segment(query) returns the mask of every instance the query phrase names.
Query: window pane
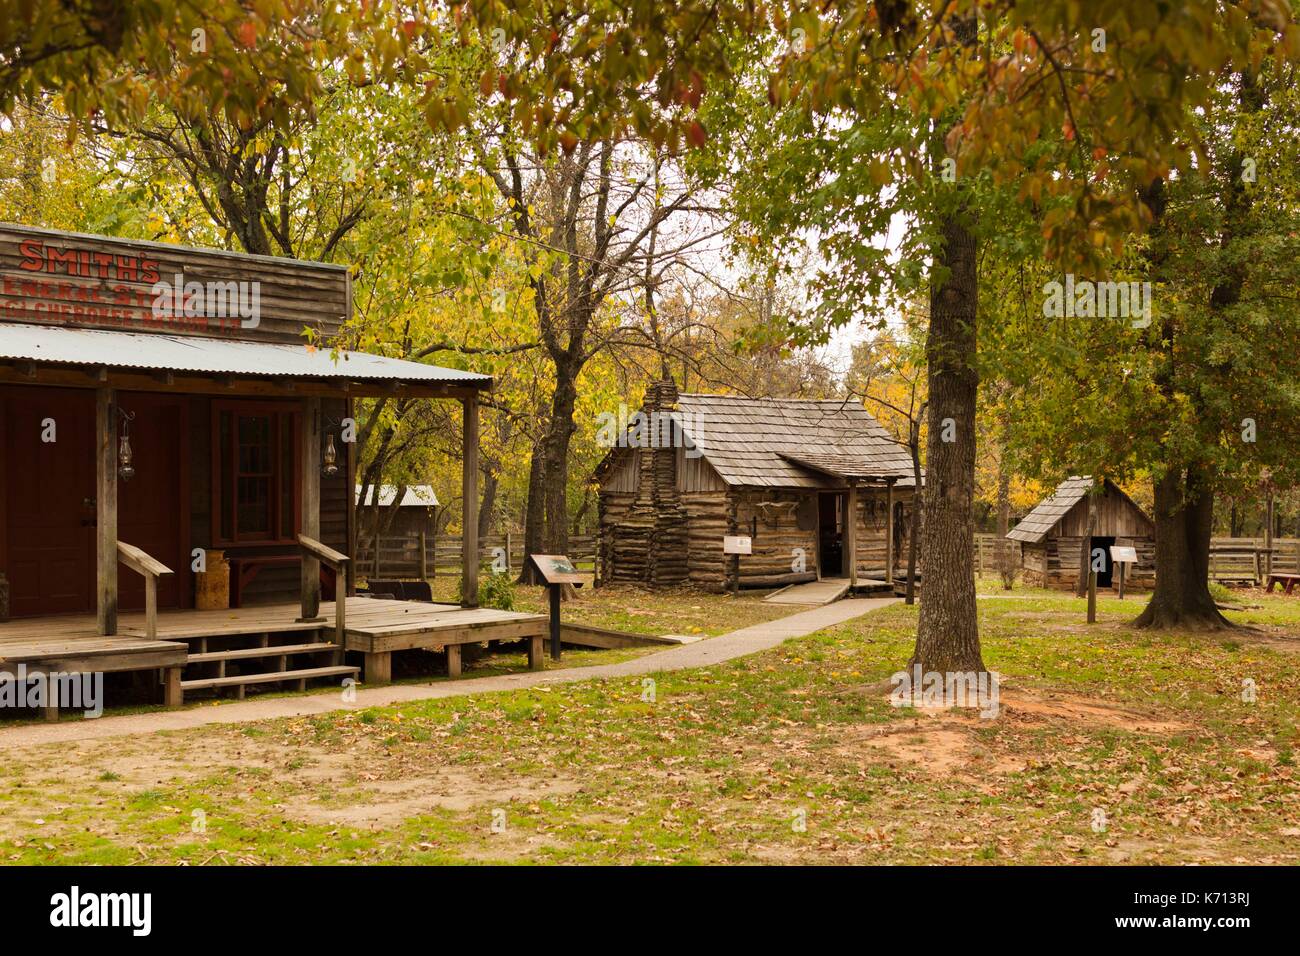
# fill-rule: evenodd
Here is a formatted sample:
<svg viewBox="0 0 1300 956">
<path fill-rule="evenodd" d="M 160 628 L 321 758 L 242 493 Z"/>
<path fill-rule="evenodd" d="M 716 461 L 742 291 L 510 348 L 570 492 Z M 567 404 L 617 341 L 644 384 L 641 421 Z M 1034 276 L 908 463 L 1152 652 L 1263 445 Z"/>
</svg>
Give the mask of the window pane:
<svg viewBox="0 0 1300 956">
<path fill-rule="evenodd" d="M 270 480 L 266 478 L 256 478 L 240 477 L 238 484 L 238 524 L 241 537 L 258 536 L 266 536 L 270 530 L 269 514 L 270 492 Z"/>
</svg>

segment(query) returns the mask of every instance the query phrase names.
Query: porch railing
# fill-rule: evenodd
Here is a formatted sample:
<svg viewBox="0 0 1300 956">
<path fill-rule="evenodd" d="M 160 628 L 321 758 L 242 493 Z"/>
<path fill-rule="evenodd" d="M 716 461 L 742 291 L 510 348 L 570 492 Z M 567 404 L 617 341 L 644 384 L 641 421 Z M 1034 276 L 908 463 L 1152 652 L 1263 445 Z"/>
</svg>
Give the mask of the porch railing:
<svg viewBox="0 0 1300 956">
<path fill-rule="evenodd" d="M 298 535 L 299 546 L 306 555 L 313 557 L 333 570 L 335 577 L 335 616 L 336 636 L 341 655 L 345 642 L 346 606 L 346 569 L 350 559 L 345 555 L 306 535 Z M 304 619 L 309 616 L 309 609 L 305 603 L 302 610 Z"/>
<path fill-rule="evenodd" d="M 157 583 L 160 575 L 174 572 L 139 548 L 118 540 L 117 547 L 120 562 L 143 576 L 145 583 L 145 635 L 152 640 L 157 638 Z"/>
</svg>

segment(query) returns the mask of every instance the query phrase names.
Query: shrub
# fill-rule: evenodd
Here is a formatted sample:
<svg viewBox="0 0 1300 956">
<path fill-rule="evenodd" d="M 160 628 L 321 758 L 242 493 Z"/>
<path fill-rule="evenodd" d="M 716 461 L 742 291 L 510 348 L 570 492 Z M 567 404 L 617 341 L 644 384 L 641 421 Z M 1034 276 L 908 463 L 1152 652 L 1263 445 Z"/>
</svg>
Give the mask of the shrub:
<svg viewBox="0 0 1300 956">
<path fill-rule="evenodd" d="M 514 609 L 516 594 L 514 582 L 509 573 L 493 573 L 490 568 L 482 568 L 480 572 L 478 595 L 478 606 L 509 611 Z M 463 596 L 463 578 L 458 587 L 458 593 Z"/>
</svg>

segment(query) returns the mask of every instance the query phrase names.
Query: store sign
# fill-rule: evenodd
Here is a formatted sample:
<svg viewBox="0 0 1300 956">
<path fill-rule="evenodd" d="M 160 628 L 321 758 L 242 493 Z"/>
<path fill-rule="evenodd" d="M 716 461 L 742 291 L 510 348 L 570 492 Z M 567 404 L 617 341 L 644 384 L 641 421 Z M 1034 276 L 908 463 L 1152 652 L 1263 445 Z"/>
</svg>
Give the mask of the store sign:
<svg viewBox="0 0 1300 956">
<path fill-rule="evenodd" d="M 88 236 L 63 234 L 0 224 L 0 321 L 259 339 L 269 338 L 298 339 L 304 327 L 312 326 L 332 335 L 349 310 L 347 275 L 344 269 L 318 264 Z"/>
</svg>

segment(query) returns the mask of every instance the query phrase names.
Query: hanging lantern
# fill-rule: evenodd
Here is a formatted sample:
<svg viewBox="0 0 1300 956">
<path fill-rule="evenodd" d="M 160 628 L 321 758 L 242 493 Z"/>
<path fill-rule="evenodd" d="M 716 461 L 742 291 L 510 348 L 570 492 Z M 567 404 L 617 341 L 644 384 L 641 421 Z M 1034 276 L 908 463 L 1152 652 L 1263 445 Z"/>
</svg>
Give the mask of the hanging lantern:
<svg viewBox="0 0 1300 956">
<path fill-rule="evenodd" d="M 124 482 L 130 481 L 135 476 L 135 470 L 133 466 L 133 453 L 129 439 L 129 424 L 135 417 L 134 413 L 120 411 L 122 422 L 122 433 L 119 439 L 119 463 L 118 476 Z"/>
<path fill-rule="evenodd" d="M 124 432 L 119 441 L 119 469 L 118 474 L 122 481 L 130 481 L 136 472 L 133 466 L 133 454 L 128 435 Z"/>
<path fill-rule="evenodd" d="M 337 462 L 337 451 L 332 433 L 327 435 L 326 444 L 323 455 L 322 468 L 322 474 L 326 477 L 333 477 L 337 475 L 339 470 Z"/>
</svg>

